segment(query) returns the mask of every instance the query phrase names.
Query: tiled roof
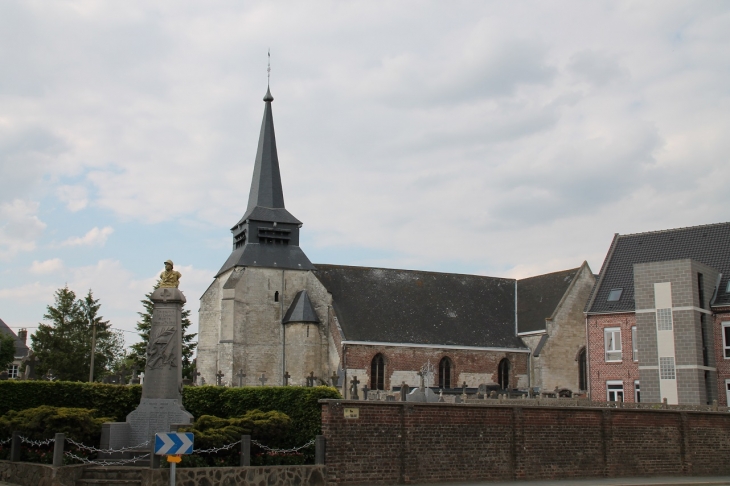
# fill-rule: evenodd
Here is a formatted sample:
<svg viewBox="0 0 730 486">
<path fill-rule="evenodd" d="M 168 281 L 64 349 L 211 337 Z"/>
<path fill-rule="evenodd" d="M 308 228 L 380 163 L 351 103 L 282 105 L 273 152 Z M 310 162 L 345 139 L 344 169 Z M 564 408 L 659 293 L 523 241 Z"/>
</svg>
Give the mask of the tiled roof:
<svg viewBox="0 0 730 486">
<path fill-rule="evenodd" d="M 524 343 L 515 335 L 515 280 L 511 279 L 418 271 L 327 265 L 318 265 L 314 273 L 333 296 L 333 306 L 346 340 L 377 342 L 490 347 L 525 349 Z"/>
<path fill-rule="evenodd" d="M 15 339 L 15 357 L 22 357 L 27 356 L 29 349 L 26 344 L 25 345 L 1 318 L 0 320 L 0 333 L 5 334 L 11 336 Z"/>
<path fill-rule="evenodd" d="M 518 280 L 517 289 L 518 332 L 523 333 L 544 330 L 546 325 L 545 319 L 550 318 L 581 267 Z"/>
<path fill-rule="evenodd" d="M 692 259 L 716 269 L 723 274 L 716 298 L 713 305 L 730 305 L 730 293 L 726 292 L 730 275 L 730 223 L 713 224 L 651 232 L 623 235 L 616 234 L 586 308 L 587 313 L 600 313 L 631 312 L 635 310 L 633 279 L 633 265 L 637 263 L 645 263 L 683 259 Z M 607 302 L 609 291 L 619 288 L 624 289 L 618 302 Z"/>
</svg>

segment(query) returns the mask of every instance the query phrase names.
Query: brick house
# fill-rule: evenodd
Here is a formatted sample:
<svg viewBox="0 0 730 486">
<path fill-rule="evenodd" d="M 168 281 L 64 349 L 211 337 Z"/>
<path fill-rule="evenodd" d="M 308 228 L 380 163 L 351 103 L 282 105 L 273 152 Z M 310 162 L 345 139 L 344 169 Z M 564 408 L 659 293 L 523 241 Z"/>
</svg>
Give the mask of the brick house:
<svg viewBox="0 0 730 486">
<path fill-rule="evenodd" d="M 706 404 L 716 400 L 723 405 L 727 404 L 730 391 L 730 222 L 627 235 L 615 235 L 586 308 L 587 342 L 590 398 L 596 401 L 659 402 L 666 399 L 669 404 Z"/>
<path fill-rule="evenodd" d="M 507 389 L 531 387 L 530 348 L 518 334 L 518 322 L 522 322 L 532 337 L 553 336 L 544 347 L 537 379 L 578 391 L 578 362 L 575 357 L 584 338 L 583 306 L 594 277 L 586 266 L 526 281 L 523 296 L 530 304 L 518 308 L 520 281 L 504 278 L 419 271 L 312 264 L 298 243 L 302 223 L 285 208 L 274 129 L 272 107 L 273 97 L 267 92 L 248 205 L 242 217 L 231 229 L 233 237 L 231 253 L 200 300 L 197 367 L 205 383 L 235 384 L 239 376 L 243 385 L 306 385 L 313 377 L 316 383 L 331 383 L 335 376 L 345 394 L 352 376 L 371 389 L 390 390 L 404 382 L 410 386 L 419 386 L 421 367 L 430 362 L 433 369 L 432 385 L 446 389 L 492 383 Z M 556 375 L 551 379 L 548 368 L 556 365 Z M 568 360 L 559 373 L 559 361 Z"/>
</svg>

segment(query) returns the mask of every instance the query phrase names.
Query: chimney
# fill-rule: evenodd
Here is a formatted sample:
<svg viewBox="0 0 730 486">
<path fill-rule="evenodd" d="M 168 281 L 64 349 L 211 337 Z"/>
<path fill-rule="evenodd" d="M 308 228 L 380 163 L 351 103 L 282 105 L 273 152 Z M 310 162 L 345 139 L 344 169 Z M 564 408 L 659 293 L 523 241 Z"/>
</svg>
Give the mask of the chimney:
<svg viewBox="0 0 730 486">
<path fill-rule="evenodd" d="M 24 345 L 26 344 L 27 338 L 27 329 L 23 328 L 22 328 L 19 330 L 17 335 L 19 340 L 21 340 Z"/>
</svg>

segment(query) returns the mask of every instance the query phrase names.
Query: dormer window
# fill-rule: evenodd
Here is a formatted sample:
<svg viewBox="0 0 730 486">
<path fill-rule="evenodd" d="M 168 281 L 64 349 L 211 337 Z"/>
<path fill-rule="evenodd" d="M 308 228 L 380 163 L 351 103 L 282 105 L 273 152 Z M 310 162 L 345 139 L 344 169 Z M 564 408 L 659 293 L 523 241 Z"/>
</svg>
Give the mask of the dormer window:
<svg viewBox="0 0 730 486">
<path fill-rule="evenodd" d="M 607 301 L 610 302 L 615 302 L 620 300 L 623 290 L 623 288 L 618 288 L 616 289 L 611 289 L 608 296 Z"/>
</svg>

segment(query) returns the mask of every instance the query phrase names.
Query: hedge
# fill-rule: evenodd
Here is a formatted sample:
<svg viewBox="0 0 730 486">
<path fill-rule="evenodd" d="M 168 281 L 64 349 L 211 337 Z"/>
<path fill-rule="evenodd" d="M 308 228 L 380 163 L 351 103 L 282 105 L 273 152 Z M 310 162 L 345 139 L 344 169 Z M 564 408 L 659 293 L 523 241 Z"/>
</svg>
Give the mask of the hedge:
<svg viewBox="0 0 730 486">
<path fill-rule="evenodd" d="M 321 431 L 321 420 L 320 399 L 342 398 L 334 388 L 326 387 L 249 387 L 235 388 L 212 386 L 189 386 L 183 388 L 183 406 L 195 417 L 210 415 L 223 418 L 240 417 L 249 410 L 281 411 L 292 419 L 292 427 L 287 436 L 281 439 L 280 447 L 290 447 L 302 445 Z M 113 417 L 115 421 L 124 421 L 127 415 L 138 406 L 141 396 L 141 385 L 121 386 L 95 383 L 0 380 L 0 416 L 11 410 L 19 411 L 44 405 L 60 407 L 95 409 L 98 416 Z"/>
</svg>

